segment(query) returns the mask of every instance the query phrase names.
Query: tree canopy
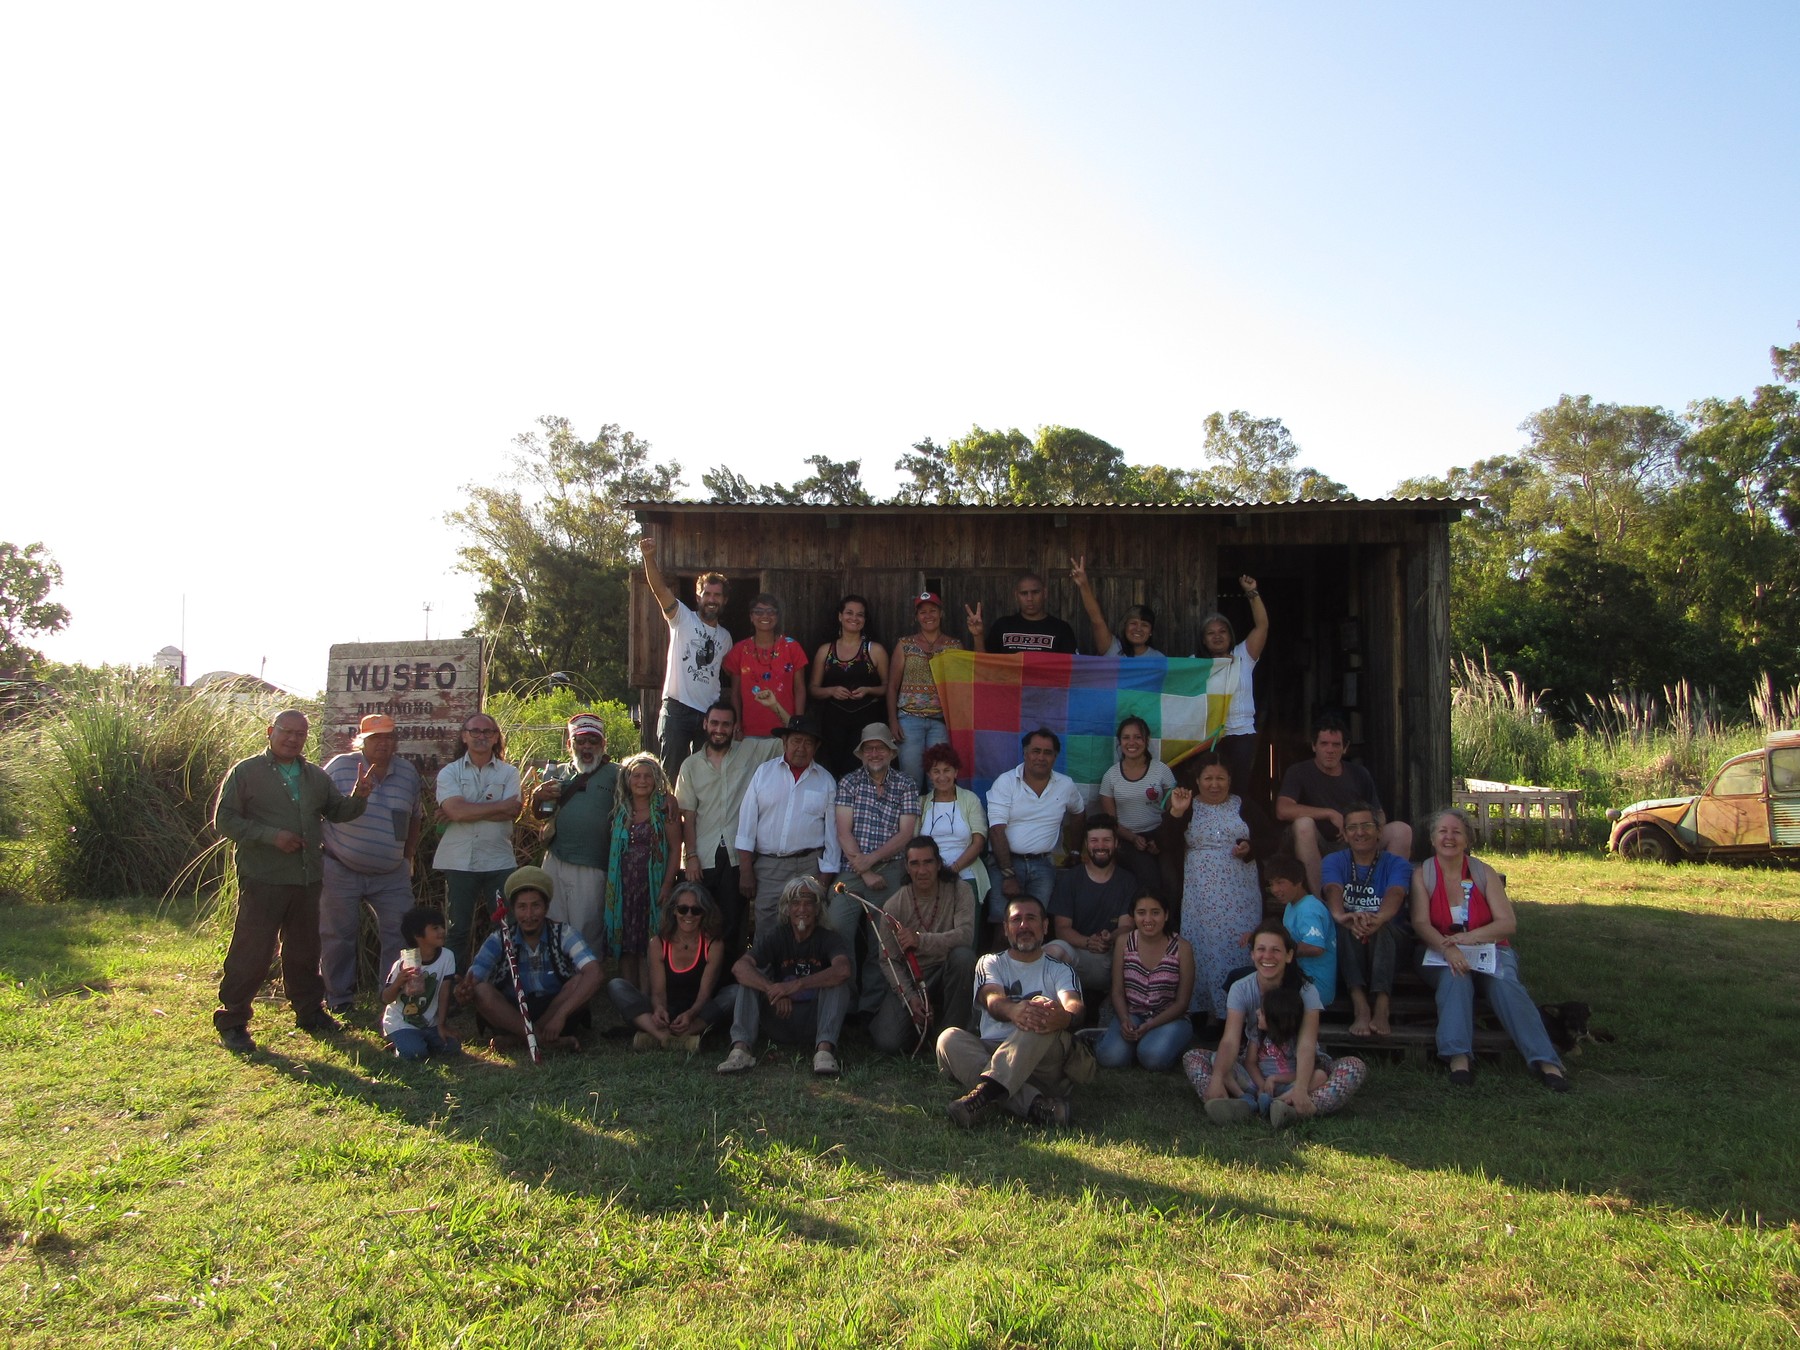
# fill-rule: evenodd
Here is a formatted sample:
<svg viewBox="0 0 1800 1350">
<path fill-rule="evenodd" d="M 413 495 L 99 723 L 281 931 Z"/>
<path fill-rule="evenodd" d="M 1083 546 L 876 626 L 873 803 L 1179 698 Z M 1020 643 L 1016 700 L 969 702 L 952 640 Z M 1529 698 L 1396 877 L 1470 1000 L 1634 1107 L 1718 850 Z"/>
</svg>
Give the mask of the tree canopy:
<svg viewBox="0 0 1800 1350">
<path fill-rule="evenodd" d="M 1457 652 L 1514 672 L 1569 714 L 1622 688 L 1653 689 L 1686 678 L 1735 700 L 1766 676 L 1785 686 L 1800 676 L 1800 363 L 1800 346 L 1770 350 L 1777 381 L 1742 398 L 1697 400 L 1684 417 L 1656 407 L 1624 406 L 1568 395 L 1524 420 L 1520 451 L 1397 485 L 1396 494 L 1480 496 L 1483 503 L 1452 528 L 1452 632 Z"/>
<path fill-rule="evenodd" d="M 20 547 L 10 542 L 0 542 L 0 675 L 16 675 L 24 673 L 41 661 L 41 654 L 26 644 L 26 639 L 59 631 L 67 625 L 71 616 L 65 606 L 48 598 L 53 590 L 62 583 L 62 570 L 40 541 Z"/>
<path fill-rule="evenodd" d="M 505 687 L 562 670 L 574 671 L 611 697 L 623 697 L 628 688 L 626 583 L 636 528 L 625 503 L 671 499 L 680 483 L 679 464 L 651 462 L 649 444 L 614 424 L 604 425 L 592 440 L 583 440 L 564 417 L 544 416 L 535 429 L 518 435 L 502 486 L 467 485 L 468 504 L 445 517 L 467 540 L 459 552 L 459 568 L 478 579 L 476 630 L 490 642 L 489 673 L 494 686 Z"/>
</svg>

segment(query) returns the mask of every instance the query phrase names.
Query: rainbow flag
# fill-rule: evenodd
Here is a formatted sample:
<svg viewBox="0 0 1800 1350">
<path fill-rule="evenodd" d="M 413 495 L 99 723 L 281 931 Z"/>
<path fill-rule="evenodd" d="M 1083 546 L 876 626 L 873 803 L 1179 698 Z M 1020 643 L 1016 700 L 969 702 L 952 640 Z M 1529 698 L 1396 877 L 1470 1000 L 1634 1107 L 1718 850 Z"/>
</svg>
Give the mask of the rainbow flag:
<svg viewBox="0 0 1800 1350">
<path fill-rule="evenodd" d="M 1116 760 L 1116 728 L 1127 715 L 1143 717 L 1151 731 L 1151 754 L 1173 764 L 1217 742 L 1238 680 L 1238 664 L 1226 658 L 1096 657 L 1049 654 L 997 655 L 955 650 L 938 654 L 931 662 L 950 736 L 974 791 L 984 797 L 994 778 L 1021 763 L 1021 735 L 1042 725 L 1058 733 L 1063 742 L 1056 768 L 1073 779 L 1091 802 L 1106 771 Z"/>
</svg>

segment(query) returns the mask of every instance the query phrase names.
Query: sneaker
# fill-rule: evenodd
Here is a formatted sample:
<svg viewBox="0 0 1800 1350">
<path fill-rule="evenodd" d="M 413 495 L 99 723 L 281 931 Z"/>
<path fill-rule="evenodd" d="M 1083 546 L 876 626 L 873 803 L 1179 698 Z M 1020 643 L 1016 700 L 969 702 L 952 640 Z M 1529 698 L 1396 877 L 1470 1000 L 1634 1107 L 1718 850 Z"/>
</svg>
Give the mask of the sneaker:
<svg viewBox="0 0 1800 1350">
<path fill-rule="evenodd" d="M 219 1029 L 219 1038 L 224 1048 L 236 1054 L 251 1054 L 257 1049 L 256 1043 L 243 1025 Z"/>
<path fill-rule="evenodd" d="M 1269 1122 L 1274 1129 L 1279 1130 L 1297 1121 L 1300 1117 L 1298 1112 L 1288 1103 L 1277 1099 L 1270 1106 L 1268 1116 Z"/>
<path fill-rule="evenodd" d="M 744 1046 L 734 1045 L 726 1059 L 717 1066 L 716 1072 L 722 1075 L 736 1074 L 752 1069 L 756 1062 L 755 1056 Z"/>
<path fill-rule="evenodd" d="M 1204 1110 L 1209 1120 L 1216 1124 L 1223 1125 L 1243 1124 L 1253 1118 L 1256 1113 L 1254 1108 L 1245 1100 L 1233 1098 L 1208 1099 L 1204 1104 Z"/>
<path fill-rule="evenodd" d="M 813 1072 L 817 1075 L 825 1076 L 836 1075 L 840 1072 L 840 1064 L 832 1050 L 820 1048 L 816 1051 L 812 1063 Z"/>
<path fill-rule="evenodd" d="M 297 1020 L 297 1026 L 302 1031 L 312 1035 L 334 1035 L 342 1033 L 344 1029 L 343 1025 L 328 1012 L 322 1009 L 304 1018 Z"/>
<path fill-rule="evenodd" d="M 1028 1112 L 1028 1118 L 1031 1123 L 1047 1128 L 1068 1126 L 1071 1118 L 1071 1105 L 1068 1098 L 1040 1093 L 1032 1102 Z"/>
<path fill-rule="evenodd" d="M 1003 1087 L 984 1077 L 972 1090 L 949 1103 L 945 1110 L 951 1120 L 963 1128 L 972 1128 L 987 1111 L 1006 1099 L 1009 1094 Z"/>
<path fill-rule="evenodd" d="M 632 1038 L 631 1046 L 634 1051 L 653 1051 L 661 1048 L 661 1044 L 653 1034 L 643 1031 L 638 1031 Z"/>
</svg>

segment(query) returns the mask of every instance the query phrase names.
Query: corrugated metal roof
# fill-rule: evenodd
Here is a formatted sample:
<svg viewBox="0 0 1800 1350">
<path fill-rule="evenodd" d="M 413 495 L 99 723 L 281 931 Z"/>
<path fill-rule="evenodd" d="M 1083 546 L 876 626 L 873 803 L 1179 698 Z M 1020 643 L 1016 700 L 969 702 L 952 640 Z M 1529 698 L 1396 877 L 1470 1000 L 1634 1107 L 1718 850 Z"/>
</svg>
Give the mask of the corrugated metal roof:
<svg viewBox="0 0 1800 1350">
<path fill-rule="evenodd" d="M 791 512 L 811 514 L 877 514 L 918 511 L 1001 514 L 1025 511 L 1069 513 L 1115 511 L 1219 514 L 1252 511 L 1290 511 L 1302 508 L 1338 512 L 1404 509 L 1425 509 L 1460 512 L 1480 506 L 1480 498 L 1443 497 L 1311 499 L 1249 502 L 1114 502 L 985 504 L 887 503 L 868 505 L 758 503 L 731 503 L 687 500 L 626 503 L 626 508 L 638 512 L 711 510 L 723 512 Z"/>
</svg>

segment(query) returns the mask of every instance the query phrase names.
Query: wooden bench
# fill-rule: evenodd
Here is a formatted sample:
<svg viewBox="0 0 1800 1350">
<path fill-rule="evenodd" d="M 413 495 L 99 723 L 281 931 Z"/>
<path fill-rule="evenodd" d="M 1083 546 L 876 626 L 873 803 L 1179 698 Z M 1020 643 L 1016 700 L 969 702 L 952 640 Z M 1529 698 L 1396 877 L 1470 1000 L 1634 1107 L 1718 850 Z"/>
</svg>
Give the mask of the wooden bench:
<svg viewBox="0 0 1800 1350">
<path fill-rule="evenodd" d="M 1371 1052 L 1384 1052 L 1395 1058 L 1416 1056 L 1428 1062 L 1436 1058 L 1436 1004 L 1433 990 L 1415 970 L 1407 969 L 1397 974 L 1395 991 L 1390 1000 L 1390 1034 L 1386 1036 L 1352 1036 L 1348 1029 L 1353 1019 L 1353 1007 L 1347 991 L 1340 990 L 1339 998 L 1323 1011 L 1320 1027 L 1320 1044 L 1333 1055 L 1354 1054 L 1364 1058 Z M 1477 998 L 1473 1050 L 1477 1057 L 1493 1059 L 1512 1049 L 1512 1042 L 1481 998 Z"/>
</svg>

